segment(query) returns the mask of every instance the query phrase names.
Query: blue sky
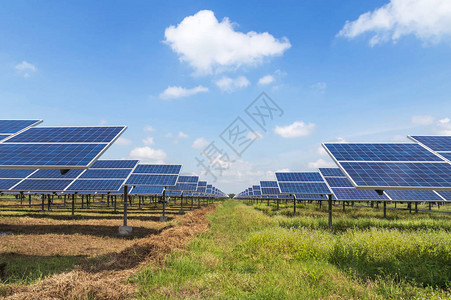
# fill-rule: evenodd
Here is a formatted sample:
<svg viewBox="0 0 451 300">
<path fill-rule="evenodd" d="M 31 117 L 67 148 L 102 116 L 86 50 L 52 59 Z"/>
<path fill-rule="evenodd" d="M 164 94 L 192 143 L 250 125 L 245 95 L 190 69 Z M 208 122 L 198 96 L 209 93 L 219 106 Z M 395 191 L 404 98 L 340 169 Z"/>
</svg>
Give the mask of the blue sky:
<svg viewBox="0 0 451 300">
<path fill-rule="evenodd" d="M 182 163 L 184 173 L 203 173 L 195 159 L 211 141 L 231 157 L 233 164 L 224 164 L 215 184 L 227 192 L 238 192 L 261 179 L 272 178 L 272 171 L 286 169 L 300 171 L 330 165 L 331 161 L 320 149 L 321 143 L 327 141 L 404 141 L 407 134 L 451 134 L 451 6 L 447 0 L 386 0 L 380 1 L 286 1 L 279 2 L 244 1 L 223 3 L 215 1 L 166 2 L 132 1 L 74 1 L 56 2 L 11 1 L 0 4 L 0 118 L 42 118 L 45 125 L 127 125 L 128 129 L 117 143 L 105 153 L 105 158 L 136 158 L 148 162 Z M 260 137 L 238 158 L 218 136 L 239 115 Z M 263 90 L 284 110 L 283 115 L 270 120 L 265 132 L 249 119 L 244 110 Z M 202 174 L 205 179 L 213 181 L 212 175 Z"/>
</svg>

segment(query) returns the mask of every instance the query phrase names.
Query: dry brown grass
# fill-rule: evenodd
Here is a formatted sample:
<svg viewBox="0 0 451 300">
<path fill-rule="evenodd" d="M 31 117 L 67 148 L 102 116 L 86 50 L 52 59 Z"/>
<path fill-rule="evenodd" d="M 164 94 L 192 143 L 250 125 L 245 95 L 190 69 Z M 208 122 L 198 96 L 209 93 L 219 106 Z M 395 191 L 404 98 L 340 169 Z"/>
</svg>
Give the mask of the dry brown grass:
<svg viewBox="0 0 451 300">
<path fill-rule="evenodd" d="M 185 248 L 190 241 L 198 234 L 208 230 L 209 222 L 204 216 L 215 209 L 211 206 L 190 212 L 183 216 L 179 216 L 171 222 L 173 226 L 164 230 L 157 234 L 149 235 L 141 239 L 130 241 L 124 241 L 124 244 L 133 243 L 119 252 L 111 252 L 102 259 L 97 259 L 96 262 L 80 266 L 75 270 L 65 273 L 52 276 L 36 284 L 14 288 L 12 288 L 7 299 L 125 299 L 134 296 L 136 286 L 126 282 L 126 278 L 137 272 L 142 265 L 152 264 L 158 267 L 162 264 L 166 255 L 173 251 L 179 251 Z"/>
</svg>

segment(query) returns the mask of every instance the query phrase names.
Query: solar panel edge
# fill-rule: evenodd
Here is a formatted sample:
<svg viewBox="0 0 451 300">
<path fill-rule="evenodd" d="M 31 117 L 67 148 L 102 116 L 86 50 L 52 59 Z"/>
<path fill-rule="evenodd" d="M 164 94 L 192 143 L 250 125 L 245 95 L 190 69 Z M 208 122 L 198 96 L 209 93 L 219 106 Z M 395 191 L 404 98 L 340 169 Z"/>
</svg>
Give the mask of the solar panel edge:
<svg viewBox="0 0 451 300">
<path fill-rule="evenodd" d="M 103 149 L 103 150 L 98 153 L 96 157 L 91 160 L 91 161 L 87 166 L 87 168 L 91 167 L 99 158 L 101 156 L 102 156 L 105 151 L 120 137 L 127 128 L 126 124 L 125 126 L 124 124 L 122 130 L 120 130 L 112 140 L 108 143 L 106 145 Z"/>
<path fill-rule="evenodd" d="M 10 136 L 4 140 L 6 140 L 25 131 L 38 125 L 42 123 L 44 121 L 41 119 L 2 119 L 0 120 L 11 121 L 37 121 L 30 125 L 16 132 L 12 133 L 0 133 L 1 134 L 7 134 Z M 4 142 L 3 140 L 2 142 Z"/>
</svg>

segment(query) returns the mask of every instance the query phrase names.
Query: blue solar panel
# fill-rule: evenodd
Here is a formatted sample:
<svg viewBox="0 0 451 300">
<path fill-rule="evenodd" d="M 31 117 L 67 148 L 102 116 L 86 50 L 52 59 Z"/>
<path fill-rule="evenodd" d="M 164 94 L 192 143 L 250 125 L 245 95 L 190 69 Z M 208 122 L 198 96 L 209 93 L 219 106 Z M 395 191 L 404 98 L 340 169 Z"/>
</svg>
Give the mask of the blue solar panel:
<svg viewBox="0 0 451 300">
<path fill-rule="evenodd" d="M 260 191 L 260 186 L 258 185 L 253 185 L 252 188 L 255 192 L 256 190 L 259 191 Z"/>
<path fill-rule="evenodd" d="M 198 184 L 199 187 L 206 187 L 207 186 L 207 182 L 205 181 L 199 181 Z"/>
<path fill-rule="evenodd" d="M 199 177 L 197 176 L 179 176 L 178 181 L 176 182 L 181 183 L 195 183 L 197 184 Z"/>
<path fill-rule="evenodd" d="M 417 144 L 397 143 L 375 144 L 369 144 L 365 143 L 359 144 L 353 144 L 339 143 L 335 144 L 331 143 L 326 143 L 325 146 L 336 160 L 341 161 L 394 161 L 392 162 L 401 161 L 441 161 L 441 159 L 437 156 L 423 147 Z"/>
<path fill-rule="evenodd" d="M 197 190 L 195 190 L 199 193 L 206 193 L 206 186 L 198 186 Z"/>
<path fill-rule="evenodd" d="M 39 168 L 49 167 L 84 168 L 88 165 L 109 146 L 106 144 L 8 144 L 0 143 L 0 166 L 4 168 L 13 168 L 17 167 L 26 168 L 41 167 Z"/>
<path fill-rule="evenodd" d="M 313 182 L 317 181 L 322 182 L 323 180 L 321 176 L 318 172 L 276 172 L 276 177 L 278 182 L 309 182 Z"/>
<path fill-rule="evenodd" d="M 391 200 L 384 194 L 380 196 L 376 191 L 372 190 L 358 190 L 354 188 L 332 188 L 332 190 L 337 199 L 338 200 L 357 201 L 361 200 L 380 201 L 387 201 Z"/>
<path fill-rule="evenodd" d="M 135 168 L 134 173 L 145 174 L 179 174 L 181 169 L 181 165 L 150 165 L 140 164 Z"/>
<path fill-rule="evenodd" d="M 0 120 L 0 134 L 13 134 L 23 130 L 29 127 L 34 126 L 42 122 L 42 120 Z"/>
<path fill-rule="evenodd" d="M 451 152 L 439 152 L 440 156 L 441 155 L 448 160 L 451 161 Z"/>
<path fill-rule="evenodd" d="M 27 130 L 5 141 L 5 143 L 109 143 L 115 139 L 125 128 L 125 126 L 118 126 L 116 127 L 112 126 L 108 127 L 102 126 L 96 127 L 38 127 Z"/>
<path fill-rule="evenodd" d="M 297 182 L 279 182 L 280 191 L 281 193 L 298 194 L 331 194 L 331 192 L 325 183 L 321 183 Z"/>
<path fill-rule="evenodd" d="M 319 168 L 319 170 L 322 174 L 322 175 L 326 177 L 328 176 L 339 177 L 343 177 L 346 175 L 338 168 Z"/>
<path fill-rule="evenodd" d="M 275 187 L 261 187 L 261 191 L 262 195 L 276 195 L 280 194 L 280 191 L 278 187 L 277 188 Z"/>
<path fill-rule="evenodd" d="M 3 191 L 8 190 L 22 180 L 20 179 L 0 179 L 0 191 Z"/>
<path fill-rule="evenodd" d="M 49 179 L 74 179 L 78 177 L 85 170 L 73 169 L 69 170 L 68 172 L 63 175 L 61 174 L 60 170 L 54 169 L 40 169 L 31 175 L 29 178 L 36 179 L 40 179 L 38 178 L 44 179 L 48 178 Z"/>
<path fill-rule="evenodd" d="M 87 169 L 80 177 L 80 179 L 85 179 L 89 178 L 94 179 L 123 179 L 125 180 L 130 174 L 132 170 L 133 169 Z"/>
<path fill-rule="evenodd" d="M 182 192 L 183 191 L 178 191 L 166 190 L 165 195 L 168 196 L 181 196 Z"/>
<path fill-rule="evenodd" d="M 91 170 L 92 168 L 113 169 L 132 169 L 137 165 L 139 161 L 137 160 L 98 160 L 91 166 Z"/>
<path fill-rule="evenodd" d="M 22 191 L 45 192 L 60 192 L 64 190 L 73 180 L 60 180 L 38 179 L 26 179 L 12 189 L 14 191 Z"/>
<path fill-rule="evenodd" d="M 328 196 L 327 195 L 315 194 L 295 194 L 296 199 L 301 200 L 328 200 Z"/>
<path fill-rule="evenodd" d="M 451 136 L 410 136 L 408 137 L 424 145 L 434 151 L 451 151 Z"/>
<path fill-rule="evenodd" d="M 5 179 L 14 179 L 12 178 L 19 179 L 23 179 L 31 174 L 37 170 L 33 169 L 0 169 L 0 178 Z"/>
<path fill-rule="evenodd" d="M 277 181 L 260 181 L 260 184 L 261 188 L 278 188 L 278 186 Z"/>
<path fill-rule="evenodd" d="M 354 186 L 347 178 L 343 177 L 325 177 L 326 182 L 327 182 L 330 187 L 354 187 Z"/>
<path fill-rule="evenodd" d="M 150 175 L 142 174 L 132 174 L 129 178 L 125 184 L 126 185 L 131 185 L 135 186 L 142 185 L 147 185 L 168 186 L 174 186 L 176 183 L 178 175 L 164 175 L 148 174 Z"/>
<path fill-rule="evenodd" d="M 437 191 L 437 193 L 439 193 L 445 200 L 450 201 L 451 201 L 451 191 Z"/>
<path fill-rule="evenodd" d="M 1 135 L 0 133 L 0 141 L 10 136 L 11 135 Z"/>
<path fill-rule="evenodd" d="M 79 191 L 118 191 L 121 187 L 124 181 L 125 180 L 77 180 L 73 182 L 73 184 L 65 191 L 74 191 L 72 192 Z"/>
<path fill-rule="evenodd" d="M 384 192 L 393 200 L 396 201 L 443 201 L 441 197 L 437 195 L 434 191 L 430 190 L 421 191 L 403 190 L 388 190 Z"/>
<path fill-rule="evenodd" d="M 164 187 L 160 186 L 137 186 L 135 187 L 134 187 L 131 193 L 131 194 L 144 195 L 160 195 L 163 193 Z"/>
<path fill-rule="evenodd" d="M 411 189 L 420 188 L 451 188 L 451 165 L 447 163 L 382 163 L 360 162 L 342 162 L 341 165 L 355 182 L 358 187 L 391 189 L 402 188 L 407 188 Z"/>
<path fill-rule="evenodd" d="M 179 191 L 197 191 L 197 183 L 181 183 L 177 182 L 176 186 L 166 188 L 168 189 L 166 190 Z"/>
</svg>

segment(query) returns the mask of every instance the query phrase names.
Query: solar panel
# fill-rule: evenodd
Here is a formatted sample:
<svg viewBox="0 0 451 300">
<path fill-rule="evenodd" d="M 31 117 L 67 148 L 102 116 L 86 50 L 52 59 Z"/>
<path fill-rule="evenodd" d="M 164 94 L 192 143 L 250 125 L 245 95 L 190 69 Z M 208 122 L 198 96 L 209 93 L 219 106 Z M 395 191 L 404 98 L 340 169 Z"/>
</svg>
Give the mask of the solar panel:
<svg viewBox="0 0 451 300">
<path fill-rule="evenodd" d="M 148 174 L 150 175 L 142 174 L 135 174 L 133 173 L 126 182 L 125 185 L 129 185 L 138 186 L 140 185 L 145 186 L 149 186 L 153 185 L 160 186 L 173 186 L 176 184 L 178 175 L 164 175 Z"/>
<path fill-rule="evenodd" d="M 423 190 L 418 191 L 408 190 L 388 190 L 384 192 L 393 200 L 396 201 L 443 201 L 443 200 L 438 194 L 433 191 L 427 191 L 429 190 L 421 191 Z"/>
<path fill-rule="evenodd" d="M 12 137 L 3 143 L 108 143 L 117 138 L 125 128 L 124 126 L 95 126 L 93 127 L 39 127 L 31 128 L 19 134 Z"/>
<path fill-rule="evenodd" d="M 71 179 L 67 180 L 59 179 L 25 179 L 13 188 L 12 191 L 22 191 L 45 192 L 60 192 L 64 190 L 73 180 Z"/>
<path fill-rule="evenodd" d="M 299 200 L 328 200 L 328 196 L 319 194 L 295 194 L 295 198 Z"/>
<path fill-rule="evenodd" d="M 423 147 L 417 144 L 411 143 L 383 143 L 379 144 L 361 143 L 326 143 L 325 146 L 327 150 L 331 153 L 335 160 L 340 161 L 378 161 L 385 162 L 390 161 L 397 162 L 408 162 L 443 161 L 440 158 Z"/>
<path fill-rule="evenodd" d="M 43 121 L 41 120 L 0 120 L 0 135 L 6 135 L 8 136 L 37 125 Z"/>
<path fill-rule="evenodd" d="M 104 169 L 133 169 L 137 165 L 139 161 L 137 160 L 97 160 L 91 167 L 91 169 L 95 168 Z"/>
<path fill-rule="evenodd" d="M 451 152 L 440 152 L 438 153 L 446 159 L 450 161 L 451 161 Z"/>
<path fill-rule="evenodd" d="M 76 180 L 65 190 L 70 192 L 83 191 L 94 191 L 98 192 L 105 191 L 118 191 L 121 187 L 124 181 L 123 179 L 116 180 L 112 179 L 113 180 L 106 180 L 99 179 L 95 180 Z"/>
<path fill-rule="evenodd" d="M 23 179 L 0 179 L 0 191 L 4 191 L 8 190 L 15 185 L 21 181 Z"/>
<path fill-rule="evenodd" d="M 325 177 L 325 179 L 327 183 L 330 187 L 350 187 L 354 188 L 353 184 L 345 177 Z"/>
<path fill-rule="evenodd" d="M 449 136 L 409 136 L 409 138 L 427 147 L 433 151 L 439 152 L 446 151 L 451 151 L 451 136 L 447 135 Z"/>
<path fill-rule="evenodd" d="M 87 169 L 80 177 L 80 179 L 123 179 L 125 180 L 130 174 L 132 170 L 133 169 Z"/>
<path fill-rule="evenodd" d="M 31 169 L 0 169 L 0 178 L 3 179 L 22 179 L 28 176 L 37 170 Z"/>
<path fill-rule="evenodd" d="M 77 178 L 80 174 L 84 172 L 85 170 L 76 169 L 72 169 L 63 175 L 61 174 L 60 170 L 54 169 L 39 169 L 28 178 L 35 179 L 73 179 Z"/>
<path fill-rule="evenodd" d="M 345 174 L 338 168 L 319 168 L 320 173 L 324 176 L 339 177 L 345 177 Z"/>
<path fill-rule="evenodd" d="M 173 191 L 197 191 L 197 183 L 182 183 L 176 182 L 178 183 L 174 186 L 169 187 L 168 186 L 166 190 Z"/>
<path fill-rule="evenodd" d="M 148 164 L 150 165 L 143 164 L 139 164 L 136 168 L 134 172 L 134 173 L 145 174 L 179 174 L 181 169 L 181 165 L 156 165 Z"/>
<path fill-rule="evenodd" d="M 324 182 L 320 183 L 320 182 L 315 183 L 313 182 L 279 182 L 279 186 L 281 194 L 331 194 L 331 192 L 327 186 Z"/>
<path fill-rule="evenodd" d="M 352 184 L 358 189 L 379 189 L 383 190 L 394 189 L 408 189 L 412 190 L 429 189 L 451 189 L 451 165 L 442 160 L 438 156 L 417 144 L 399 144 L 395 143 L 379 144 L 329 144 L 327 143 L 323 145 L 342 170 L 346 172 L 347 177 L 351 179 Z"/>
<path fill-rule="evenodd" d="M 199 187 L 205 187 L 206 189 L 207 185 L 207 181 L 199 181 L 198 184 Z"/>
<path fill-rule="evenodd" d="M 131 194 L 140 195 L 162 195 L 164 188 L 163 186 L 138 186 L 134 187 L 131 193 Z"/>
<path fill-rule="evenodd" d="M 276 172 L 276 177 L 278 182 L 318 182 L 316 181 L 322 182 L 323 180 L 321 176 L 318 172 Z"/>
<path fill-rule="evenodd" d="M 184 176 L 179 176 L 178 181 L 176 182 L 181 183 L 196 183 L 196 185 L 199 179 L 199 176 L 190 176 L 182 175 Z"/>
<path fill-rule="evenodd" d="M 372 190 L 358 190 L 354 188 L 332 188 L 332 190 L 337 199 L 337 200 L 354 201 L 387 201 L 391 200 L 384 194 L 380 196 L 376 191 Z"/>
<path fill-rule="evenodd" d="M 261 188 L 278 188 L 278 186 L 277 181 L 260 181 L 260 184 Z"/>
<path fill-rule="evenodd" d="M 451 191 L 438 191 L 436 192 L 446 200 L 449 201 L 451 201 Z"/>
<path fill-rule="evenodd" d="M 5 139 L 9 137 L 11 135 L 0 135 L 0 141 Z"/>
<path fill-rule="evenodd" d="M 275 187 L 261 187 L 261 194 L 264 195 L 276 195 L 280 194 L 280 191 L 278 187 L 277 188 Z"/>
</svg>

